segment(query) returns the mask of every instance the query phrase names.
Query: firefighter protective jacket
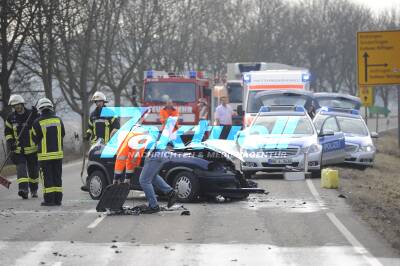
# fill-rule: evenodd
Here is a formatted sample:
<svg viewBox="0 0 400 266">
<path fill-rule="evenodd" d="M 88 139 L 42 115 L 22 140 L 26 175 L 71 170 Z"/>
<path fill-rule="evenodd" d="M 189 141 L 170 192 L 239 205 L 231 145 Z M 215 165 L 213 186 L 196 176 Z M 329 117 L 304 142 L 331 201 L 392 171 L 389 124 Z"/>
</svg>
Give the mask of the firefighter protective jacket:
<svg viewBox="0 0 400 266">
<path fill-rule="evenodd" d="M 51 111 L 45 110 L 39 118 L 34 121 L 32 131 L 33 135 L 33 139 L 38 145 L 38 161 L 50 160 L 63 159 L 63 138 L 65 135 L 65 131 L 64 126 L 62 120 Z"/>
<path fill-rule="evenodd" d="M 165 107 L 160 110 L 160 121 L 162 124 L 162 129 L 164 129 L 166 123 L 169 117 L 179 117 L 179 112 L 176 108 L 172 107 Z M 175 129 L 179 128 L 178 127 L 178 121 L 175 125 Z"/>
<path fill-rule="evenodd" d="M 130 132 L 121 144 L 118 150 L 114 168 L 114 179 L 122 179 L 122 174 L 125 168 L 125 179 L 131 178 L 133 174 L 136 167 L 140 166 L 143 156 L 146 147 L 139 149 L 132 149 L 128 144 L 131 138 L 139 136 L 145 134 L 141 132 Z M 143 144 L 144 142 L 139 141 L 138 144 Z"/>
<path fill-rule="evenodd" d="M 37 147 L 33 140 L 32 136 L 32 132 L 31 130 L 33 122 L 38 116 L 36 110 L 30 110 L 25 108 L 25 112 L 23 114 L 19 114 L 15 112 L 11 113 L 9 117 L 5 120 L 5 132 L 4 130 L 6 140 L 9 147 L 14 143 L 16 147 L 15 154 L 31 154 L 37 152 Z M 26 122 L 27 124 L 22 133 L 21 131 L 24 126 Z M 17 137 L 21 132 L 20 138 Z M 29 116 L 30 116 L 29 121 L 27 121 Z"/>
<path fill-rule="evenodd" d="M 104 139 L 104 143 L 106 144 L 110 140 L 111 132 L 115 129 L 119 129 L 120 127 L 119 119 L 115 117 L 101 117 L 101 112 L 102 108 L 97 108 L 96 106 L 96 108 L 90 115 L 88 126 L 88 130 L 87 130 L 86 134 L 90 134 L 90 138 L 92 143 L 96 142 L 98 138 L 100 138 Z"/>
</svg>

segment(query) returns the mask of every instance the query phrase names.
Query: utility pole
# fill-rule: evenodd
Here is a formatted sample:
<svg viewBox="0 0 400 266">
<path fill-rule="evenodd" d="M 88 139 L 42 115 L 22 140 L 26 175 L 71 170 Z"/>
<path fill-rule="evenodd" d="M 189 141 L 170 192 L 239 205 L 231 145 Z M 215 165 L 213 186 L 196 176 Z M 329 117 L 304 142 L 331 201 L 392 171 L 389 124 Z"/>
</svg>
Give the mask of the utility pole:
<svg viewBox="0 0 400 266">
<path fill-rule="evenodd" d="M 399 84 L 397 93 L 398 95 L 398 115 L 397 113 L 398 119 L 398 126 L 397 124 L 398 130 L 398 145 L 400 150 L 400 86 Z"/>
</svg>

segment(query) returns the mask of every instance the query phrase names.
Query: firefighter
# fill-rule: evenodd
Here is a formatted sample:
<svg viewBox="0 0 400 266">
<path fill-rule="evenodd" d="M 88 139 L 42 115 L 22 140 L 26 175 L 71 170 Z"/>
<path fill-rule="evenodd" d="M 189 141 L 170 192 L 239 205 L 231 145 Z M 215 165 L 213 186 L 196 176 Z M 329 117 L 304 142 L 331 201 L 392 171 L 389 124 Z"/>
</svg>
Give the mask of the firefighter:
<svg viewBox="0 0 400 266">
<path fill-rule="evenodd" d="M 101 117 L 102 108 L 106 106 L 104 104 L 108 102 L 104 93 L 98 91 L 94 93 L 94 94 L 91 100 L 93 102 L 96 104 L 96 108 L 90 115 L 88 125 L 88 129 L 85 136 L 85 140 L 90 140 L 92 144 L 98 140 L 99 138 L 103 139 L 105 144 L 109 141 L 112 136 L 120 127 L 119 119 L 116 117 Z"/>
<path fill-rule="evenodd" d="M 28 199 L 28 190 L 30 190 L 32 198 L 37 198 L 38 182 L 37 149 L 37 147 L 32 139 L 31 129 L 33 122 L 38 116 L 36 108 L 34 107 L 30 110 L 24 107 L 25 101 L 21 95 L 14 94 L 10 96 L 9 103 L 8 103 L 14 110 L 6 120 L 5 123 L 5 136 L 9 151 L 13 153 L 11 158 L 16 167 L 17 171 L 18 195 L 24 199 Z"/>
<path fill-rule="evenodd" d="M 163 130 L 167 121 L 169 117 L 179 117 L 179 113 L 178 109 L 173 106 L 173 104 L 172 100 L 168 97 L 165 101 L 166 103 L 164 107 L 160 110 L 160 118 L 159 118 L 162 125 L 161 131 L 162 130 Z M 178 127 L 178 121 L 175 125 L 175 129 L 179 128 Z"/>
<path fill-rule="evenodd" d="M 62 170 L 63 148 L 63 139 L 65 135 L 65 129 L 62 121 L 54 112 L 54 107 L 51 101 L 46 98 L 41 98 L 38 103 L 38 109 L 41 114 L 34 122 L 32 131 L 34 140 L 38 147 L 38 159 L 40 168 L 40 172 L 43 184 L 44 201 L 40 204 L 43 206 L 60 206 L 61 204 L 63 195 L 62 190 Z"/>
<path fill-rule="evenodd" d="M 143 132 L 136 132 L 130 132 L 122 143 L 118 150 L 114 170 L 114 184 L 122 183 L 123 182 L 130 183 L 135 168 L 141 165 L 144 154 L 147 141 L 151 141 L 151 136 Z M 158 204 L 154 190 L 154 186 L 155 186 L 168 197 L 168 208 L 172 206 L 176 201 L 177 197 L 177 193 L 173 188 L 168 185 L 162 177 L 157 174 L 166 160 L 161 160 L 161 158 L 154 159 L 152 158 L 146 158 L 142 172 L 139 179 L 140 184 L 149 203 L 148 207 L 141 209 L 142 213 L 149 214 L 159 212 L 160 208 Z M 125 177 L 123 177 L 123 172 L 125 168 Z"/>
</svg>

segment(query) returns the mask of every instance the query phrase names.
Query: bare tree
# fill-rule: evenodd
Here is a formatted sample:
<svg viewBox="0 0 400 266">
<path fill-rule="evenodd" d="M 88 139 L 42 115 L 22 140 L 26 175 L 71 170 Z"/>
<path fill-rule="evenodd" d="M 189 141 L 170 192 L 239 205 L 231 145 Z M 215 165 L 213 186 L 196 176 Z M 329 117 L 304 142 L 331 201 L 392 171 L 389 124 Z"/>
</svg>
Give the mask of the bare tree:
<svg viewBox="0 0 400 266">
<path fill-rule="evenodd" d="M 56 12 L 57 19 L 60 24 L 58 28 L 57 37 L 59 40 L 56 47 L 57 55 L 55 63 L 55 75 L 64 98 L 73 111 L 79 114 L 82 120 L 82 132 L 87 128 L 89 112 L 89 97 L 99 87 L 101 73 L 98 71 L 100 67 L 99 62 L 97 59 L 99 46 L 95 45 L 94 35 L 94 31 L 97 25 L 97 19 L 102 11 L 104 1 L 94 1 L 64 0 Z"/>
<path fill-rule="evenodd" d="M 58 1 L 46 0 L 38 0 L 38 9 L 25 47 L 25 52 L 20 57 L 19 62 L 29 71 L 41 79 L 46 97 L 53 101 L 53 90 L 54 68 L 56 53 L 55 49 L 56 47 L 56 29 L 57 23 L 55 15 L 56 10 L 60 8 Z"/>
<path fill-rule="evenodd" d="M 0 14 L 0 39 L 1 71 L 0 75 L 1 97 L 2 106 L 0 111 L 0 115 L 4 120 L 7 115 L 7 106 L 11 91 L 9 82 L 12 75 L 16 68 L 19 56 L 28 34 L 34 18 L 35 13 L 37 8 L 36 1 L 22 0 L 1 0 L 0 3 L 1 7 Z"/>
</svg>

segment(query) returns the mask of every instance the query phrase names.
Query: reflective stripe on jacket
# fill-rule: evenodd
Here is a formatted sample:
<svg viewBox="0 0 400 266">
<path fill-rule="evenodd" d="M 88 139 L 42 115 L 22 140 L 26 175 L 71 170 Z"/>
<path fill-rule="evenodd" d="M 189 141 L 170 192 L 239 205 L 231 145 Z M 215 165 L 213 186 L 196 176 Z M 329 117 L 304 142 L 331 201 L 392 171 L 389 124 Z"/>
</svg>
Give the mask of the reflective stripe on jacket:
<svg viewBox="0 0 400 266">
<path fill-rule="evenodd" d="M 91 142 L 94 143 L 98 138 L 102 138 L 103 139 L 105 144 L 109 141 L 111 136 L 111 132 L 115 129 L 119 129 L 120 127 L 119 119 L 116 117 L 101 117 L 101 112 L 102 108 L 96 108 L 90 115 L 90 117 L 88 123 L 88 129 L 86 132 L 91 135 Z"/>
<path fill-rule="evenodd" d="M 15 143 L 16 147 L 15 153 L 19 154 L 23 153 L 24 154 L 29 154 L 37 152 L 37 146 L 33 140 L 32 131 L 32 125 L 34 120 L 38 117 L 37 113 L 31 110 L 25 108 L 25 112 L 22 114 L 18 114 L 14 112 L 6 119 L 4 133 L 6 140 L 8 144 Z M 23 132 L 21 133 L 22 129 L 26 123 L 26 125 Z M 19 134 L 21 134 L 19 138 L 18 137 Z"/>
<path fill-rule="evenodd" d="M 140 166 L 143 155 L 145 150 L 145 146 L 139 150 L 130 148 L 128 144 L 130 139 L 136 136 L 143 135 L 143 133 L 139 132 L 130 132 L 123 141 L 118 149 L 114 169 L 114 175 L 121 175 L 125 169 L 126 177 L 130 178 L 129 177 L 134 171 L 136 167 Z"/>
<path fill-rule="evenodd" d="M 34 123 L 33 128 L 33 137 L 34 141 L 38 144 L 38 161 L 48 160 L 63 159 L 63 138 L 65 135 L 65 131 L 64 126 L 61 119 L 52 112 L 46 112 L 39 117 Z"/>
</svg>

